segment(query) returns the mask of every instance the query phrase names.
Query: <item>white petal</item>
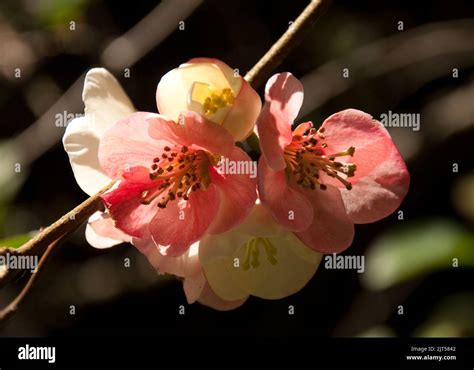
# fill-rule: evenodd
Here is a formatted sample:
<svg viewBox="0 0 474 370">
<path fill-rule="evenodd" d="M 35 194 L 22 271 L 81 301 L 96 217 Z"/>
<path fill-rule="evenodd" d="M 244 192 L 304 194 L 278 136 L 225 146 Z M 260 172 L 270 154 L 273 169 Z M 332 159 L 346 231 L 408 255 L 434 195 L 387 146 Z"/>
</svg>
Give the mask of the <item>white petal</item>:
<svg viewBox="0 0 474 370">
<path fill-rule="evenodd" d="M 64 148 L 68 155 L 75 178 L 78 184 L 83 191 L 89 195 L 93 195 L 107 185 L 111 180 L 102 170 L 99 162 L 98 155 L 99 139 L 90 127 L 90 123 L 87 117 L 81 117 L 75 119 L 68 124 L 63 139 Z"/>
<path fill-rule="evenodd" d="M 242 288 L 252 295 L 267 299 L 280 299 L 291 295 L 297 292 L 305 286 L 315 273 L 323 256 L 319 253 L 314 252 L 303 244 L 295 235 L 289 232 L 286 238 L 278 237 L 266 239 L 277 249 L 276 257 L 277 263 L 273 266 L 268 259 L 262 246 L 260 249 L 259 261 L 260 265 L 256 268 L 251 267 L 246 271 L 242 268 L 234 268 L 232 271 L 232 278 L 236 280 Z M 242 262 L 245 255 L 245 247 L 240 247 L 235 254 Z"/>
<path fill-rule="evenodd" d="M 242 234 L 235 230 L 217 235 L 210 235 L 206 236 L 200 241 L 199 250 L 199 257 L 208 283 L 217 296 L 226 301 L 237 301 L 246 298 L 250 293 L 237 282 L 234 278 L 232 270 L 234 270 L 234 255 L 237 248 L 252 237 L 248 234 Z"/>
<path fill-rule="evenodd" d="M 249 294 L 267 299 L 279 299 L 295 293 L 306 285 L 318 268 L 322 255 L 305 246 L 294 234 L 274 225 L 269 223 L 270 218 L 263 217 L 266 213 L 262 210 L 263 206 L 256 206 L 249 218 L 240 226 L 228 232 L 218 235 L 207 236 L 201 240 L 199 247 L 199 257 L 208 282 L 213 291 L 221 298 L 228 301 L 243 299 Z M 246 258 L 247 242 L 256 237 L 266 238 L 276 250 L 276 264 L 271 264 L 263 245 L 258 245 L 259 255 L 259 266 L 243 269 Z"/>
<path fill-rule="evenodd" d="M 114 226 L 112 219 L 102 212 L 98 211 L 89 217 L 85 232 L 86 238 L 89 244 L 96 248 L 101 249 L 109 248 L 118 244 L 125 242 L 130 242 L 131 238 L 116 228 Z"/>
<path fill-rule="evenodd" d="M 132 103 L 115 77 L 104 68 L 94 68 L 87 73 L 85 80 L 84 88 L 82 97 L 85 105 L 85 114 L 89 119 L 91 123 L 91 128 L 97 135 L 100 138 L 104 132 L 116 122 L 121 119 L 129 116 L 136 111 Z"/>
<path fill-rule="evenodd" d="M 227 88 L 231 88 L 235 97 L 239 93 L 242 83 L 240 78 L 229 78 L 216 64 L 208 63 L 192 63 L 188 64 L 184 64 L 164 75 L 160 81 L 157 88 L 157 104 L 160 113 L 174 120 L 177 120 L 180 112 L 193 107 L 189 98 L 193 86 L 197 82 L 207 85 L 212 89 L 221 90 Z M 200 114 L 202 113 L 201 109 L 196 108 Z"/>
<path fill-rule="evenodd" d="M 111 181 L 102 170 L 98 158 L 98 151 L 99 143 L 103 133 L 118 120 L 131 115 L 135 109 L 116 79 L 105 69 L 97 68 L 88 72 L 85 79 L 83 98 L 85 105 L 85 116 L 74 120 L 68 124 L 63 139 L 63 145 L 69 157 L 76 181 L 83 191 L 92 196 Z"/>
</svg>

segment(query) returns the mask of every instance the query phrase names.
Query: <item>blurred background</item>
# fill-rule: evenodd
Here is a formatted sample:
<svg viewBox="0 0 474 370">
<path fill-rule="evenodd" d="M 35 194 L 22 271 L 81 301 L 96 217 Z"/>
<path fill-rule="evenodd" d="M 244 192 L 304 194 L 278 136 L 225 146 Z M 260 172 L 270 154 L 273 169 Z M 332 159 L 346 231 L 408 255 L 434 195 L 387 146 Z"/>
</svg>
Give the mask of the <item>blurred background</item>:
<svg viewBox="0 0 474 370">
<path fill-rule="evenodd" d="M 298 294 L 276 302 L 252 298 L 242 307 L 230 312 L 218 312 L 197 304 L 188 307 L 179 281 L 158 276 L 134 247 L 126 244 L 107 250 L 96 250 L 86 244 L 83 227 L 56 251 L 34 289 L 16 314 L 0 326 L 0 336 L 31 336 L 53 334 L 223 334 L 288 335 L 305 333 L 320 336 L 474 336 L 474 32 L 474 4 L 471 0 L 390 1 L 362 0 L 355 2 L 334 1 L 304 39 L 276 71 L 292 71 L 305 85 L 305 102 L 301 116 L 319 125 L 330 114 L 349 107 L 363 110 L 378 118 L 388 112 L 420 114 L 420 129 L 416 131 L 409 127 L 389 129 L 413 176 L 410 191 L 399 212 L 379 222 L 367 225 L 356 225 L 355 243 L 344 254 L 365 255 L 365 273 L 359 274 L 354 270 L 328 270 L 322 265 L 310 283 Z M 192 57 L 217 57 L 245 74 L 288 27 L 308 3 L 303 0 L 260 2 L 253 1 L 181 0 L 129 2 L 82 0 L 1 0 L 0 7 L 0 234 L 1 245 L 20 245 L 30 232 L 48 225 L 86 198 L 75 182 L 68 160 L 60 142 L 65 126 L 58 123 L 56 114 L 63 114 L 66 123 L 72 115 L 83 112 L 81 96 L 84 73 L 93 66 L 105 66 L 115 74 L 139 110 L 156 111 L 155 88 L 162 75 Z M 0 291 L 0 303 L 2 307 L 16 295 L 28 277 L 25 273 Z M 179 315 L 179 305 L 186 305 L 186 315 Z M 295 306 L 295 315 L 288 315 L 288 305 Z"/>
</svg>

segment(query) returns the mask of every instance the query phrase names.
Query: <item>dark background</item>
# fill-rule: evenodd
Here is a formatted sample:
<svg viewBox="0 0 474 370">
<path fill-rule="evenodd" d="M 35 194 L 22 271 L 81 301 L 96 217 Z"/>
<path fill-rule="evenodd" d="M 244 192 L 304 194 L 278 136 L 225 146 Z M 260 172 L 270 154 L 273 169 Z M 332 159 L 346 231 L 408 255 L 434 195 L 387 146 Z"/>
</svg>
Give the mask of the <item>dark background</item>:
<svg viewBox="0 0 474 370">
<path fill-rule="evenodd" d="M 406 127 L 390 130 L 413 176 L 409 194 L 401 207 L 405 216 L 401 222 L 395 214 L 375 224 L 357 225 L 355 241 L 347 254 L 364 254 L 380 247 L 377 241 L 388 233 L 402 234 L 414 229 L 413 256 L 419 263 L 409 276 L 382 289 L 372 290 L 355 271 L 321 269 L 302 291 L 283 300 L 269 301 L 251 297 L 245 305 L 231 312 L 218 312 L 198 304 L 187 306 L 180 282 L 159 277 L 134 248 L 125 244 L 109 250 L 95 250 L 85 242 L 82 228 L 58 249 L 33 291 L 17 313 L 0 327 L 0 336 L 31 336 L 53 334 L 201 334 L 206 333 L 264 335 L 310 334 L 318 336 L 405 336 L 418 335 L 473 336 L 474 328 L 472 316 L 474 267 L 461 263 L 459 268 L 423 263 L 431 258 L 430 245 L 417 246 L 416 235 L 437 220 L 445 220 L 472 236 L 463 248 L 472 256 L 473 195 L 474 83 L 474 3 L 470 1 L 334 1 L 303 40 L 275 72 L 290 71 L 306 84 L 304 116 L 318 125 L 330 114 L 349 107 L 365 110 L 377 118 L 386 111 L 421 113 L 421 130 L 417 133 Z M 105 65 L 101 52 L 114 39 L 131 29 L 160 3 L 149 1 L 5 1 L 0 4 L 0 114 L 1 186 L 0 237 L 28 232 L 49 224 L 87 198 L 76 184 L 60 139 L 65 128 L 56 127 L 48 110 L 88 68 Z M 131 78 L 124 78 L 123 69 L 112 70 L 139 110 L 156 111 L 155 90 L 161 75 L 191 58 L 203 56 L 221 59 L 243 74 L 252 67 L 304 8 L 307 1 L 209 1 L 205 1 L 185 21 L 185 31 L 175 30 L 130 67 Z M 52 112 L 82 113 L 81 83 Z M 25 276 L 0 292 L 0 304 L 5 305 L 25 282 Z M 22 173 L 11 174 L 12 163 L 22 163 Z M 350 68 L 350 78 L 343 81 L 341 68 Z M 21 66 L 22 78 L 14 78 L 14 69 Z M 186 305 L 186 315 L 178 315 L 179 305 Z M 452 78 L 452 68 L 459 68 L 459 78 Z M 76 31 L 69 30 L 69 21 L 76 21 Z M 288 305 L 295 306 L 295 315 L 288 315 Z M 459 164 L 459 173 L 452 172 L 452 163 Z M 124 258 L 131 259 L 131 268 L 124 267 Z M 404 22 L 404 31 L 397 30 L 399 20 Z M 70 315 L 70 305 L 75 305 L 75 315 Z M 398 314 L 399 305 L 403 305 L 403 315 Z M 174 0 L 176 10 L 183 4 Z M 317 79 L 306 77 L 315 72 Z"/>
</svg>

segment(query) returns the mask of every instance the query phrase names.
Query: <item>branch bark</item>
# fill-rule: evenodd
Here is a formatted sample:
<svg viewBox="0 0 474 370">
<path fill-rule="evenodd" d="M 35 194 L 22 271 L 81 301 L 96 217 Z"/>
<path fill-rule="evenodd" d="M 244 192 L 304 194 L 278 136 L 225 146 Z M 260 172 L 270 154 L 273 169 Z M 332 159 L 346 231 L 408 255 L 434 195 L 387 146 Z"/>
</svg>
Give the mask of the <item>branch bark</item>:
<svg viewBox="0 0 474 370">
<path fill-rule="evenodd" d="M 312 0 L 289 28 L 246 75 L 245 79 L 256 88 L 268 78 L 270 74 L 302 40 L 306 32 L 312 25 L 317 18 L 326 9 L 330 2 L 329 0 Z"/>
</svg>

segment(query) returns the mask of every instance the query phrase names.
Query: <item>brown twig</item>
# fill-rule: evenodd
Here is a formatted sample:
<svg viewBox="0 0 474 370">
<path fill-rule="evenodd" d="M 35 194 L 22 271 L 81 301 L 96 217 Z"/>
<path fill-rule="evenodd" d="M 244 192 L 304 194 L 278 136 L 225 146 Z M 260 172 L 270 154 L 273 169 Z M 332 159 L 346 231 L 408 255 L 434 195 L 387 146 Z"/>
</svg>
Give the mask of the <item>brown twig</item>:
<svg viewBox="0 0 474 370">
<path fill-rule="evenodd" d="M 23 300 L 26 296 L 37 279 L 39 274 L 55 247 L 61 243 L 68 235 L 62 235 L 50 244 L 49 245 L 39 261 L 35 271 L 32 274 L 28 281 L 23 288 L 16 298 L 0 311 L 0 321 L 1 323 L 17 311 L 19 305 Z"/>
<path fill-rule="evenodd" d="M 283 60 L 302 39 L 305 33 L 314 22 L 319 15 L 326 9 L 330 1 L 326 0 L 312 0 L 310 3 L 290 26 L 286 32 L 279 39 L 246 75 L 245 79 L 255 87 L 259 86 L 269 75 Z"/>
<path fill-rule="evenodd" d="M 11 254 L 21 255 L 27 253 L 41 254 L 46 247 L 63 235 L 67 236 L 76 230 L 90 215 L 99 210 L 103 209 L 103 205 L 100 199 L 101 195 L 112 187 L 114 180 L 100 191 L 87 199 L 82 203 L 66 214 L 49 226 L 42 230 L 34 237 L 18 249 L 4 248 L 0 248 L 0 255 Z M 14 277 L 21 270 L 9 270 L 0 279 L 0 287 L 4 285 Z"/>
</svg>

